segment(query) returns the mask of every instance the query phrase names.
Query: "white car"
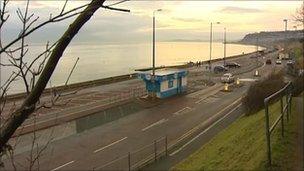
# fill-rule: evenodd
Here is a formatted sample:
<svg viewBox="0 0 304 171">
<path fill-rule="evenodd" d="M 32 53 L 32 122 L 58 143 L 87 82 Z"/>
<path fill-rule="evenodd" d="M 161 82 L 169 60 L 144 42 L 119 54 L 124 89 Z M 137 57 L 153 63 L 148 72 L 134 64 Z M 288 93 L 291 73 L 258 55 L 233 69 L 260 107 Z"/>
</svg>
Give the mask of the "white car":
<svg viewBox="0 0 304 171">
<path fill-rule="evenodd" d="M 233 75 L 234 74 L 228 73 L 224 74 L 221 78 L 221 82 L 224 83 L 231 83 L 235 81 L 235 79 Z"/>
<path fill-rule="evenodd" d="M 288 60 L 287 63 L 287 65 L 294 65 L 295 62 L 292 60 Z"/>
<path fill-rule="evenodd" d="M 276 64 L 280 64 L 278 65 L 282 64 L 282 61 L 281 60 L 276 60 Z"/>
</svg>

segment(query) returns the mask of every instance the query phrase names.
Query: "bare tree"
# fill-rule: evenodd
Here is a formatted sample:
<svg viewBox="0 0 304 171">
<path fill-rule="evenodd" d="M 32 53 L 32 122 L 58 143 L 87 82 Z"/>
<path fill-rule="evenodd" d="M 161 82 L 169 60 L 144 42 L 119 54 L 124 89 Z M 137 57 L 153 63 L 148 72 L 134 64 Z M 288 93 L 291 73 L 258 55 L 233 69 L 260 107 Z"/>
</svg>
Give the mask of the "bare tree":
<svg viewBox="0 0 304 171">
<path fill-rule="evenodd" d="M 301 6 L 301 7 L 296 10 L 296 13 L 293 17 L 295 22 L 299 23 L 299 24 L 304 26 L 304 0 Z"/>
<path fill-rule="evenodd" d="M 0 9 L 0 67 L 12 67 L 14 70 L 6 81 L 2 84 L 0 83 L 0 132 L 0 156 L 7 152 L 11 152 L 12 147 L 8 143 L 10 139 L 14 134 L 17 129 L 32 113 L 38 109 L 46 106 L 40 103 L 40 98 L 50 79 L 63 53 L 77 33 L 91 18 L 96 11 L 101 8 L 112 10 L 116 10 L 125 12 L 129 12 L 129 10 L 112 7 L 127 0 L 120 1 L 109 5 L 104 5 L 105 0 L 94 0 L 81 6 L 66 11 L 68 0 L 66 0 L 60 12 L 56 15 L 51 14 L 48 20 L 39 23 L 39 17 L 29 13 L 30 0 L 27 0 L 24 11 L 18 8 L 16 12 L 18 17 L 22 24 L 22 29 L 16 38 L 4 45 L 1 38 L 3 27 L 10 16 L 7 10 L 7 5 L 9 4 L 9 0 L 4 0 Z M 29 62 L 25 58 L 28 54 L 29 49 L 26 43 L 26 37 L 39 29 L 41 29 L 48 24 L 62 21 L 72 17 L 76 17 L 58 41 L 51 44 L 48 41 L 44 51 L 35 57 Z M 3 111 L 6 105 L 8 92 L 13 83 L 19 79 L 22 80 L 25 90 L 26 96 L 20 105 L 12 105 L 8 116 L 3 116 Z M 34 163 L 30 163 L 30 170 L 44 149 L 44 147 L 38 151 L 35 157 L 31 156 L 30 160 Z M 6 63 L 1 61 L 1 55 L 5 55 L 7 59 Z M 34 149 L 35 143 L 32 144 L 32 149 Z M 33 139 L 37 139 L 35 133 Z"/>
</svg>

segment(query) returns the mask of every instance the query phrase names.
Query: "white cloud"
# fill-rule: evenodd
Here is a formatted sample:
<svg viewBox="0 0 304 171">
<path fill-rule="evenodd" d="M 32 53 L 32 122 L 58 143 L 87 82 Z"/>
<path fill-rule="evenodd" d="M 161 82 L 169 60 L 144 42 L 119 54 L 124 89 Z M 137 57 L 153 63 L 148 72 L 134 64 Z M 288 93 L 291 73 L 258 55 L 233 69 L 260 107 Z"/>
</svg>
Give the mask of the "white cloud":
<svg viewBox="0 0 304 171">
<path fill-rule="evenodd" d="M 130 1 L 116 6 L 120 8 L 130 9 L 132 13 L 125 13 L 101 9 L 92 18 L 84 27 L 77 36 L 75 41 L 98 42 L 119 42 L 148 41 L 151 39 L 152 11 L 161 7 L 164 11 L 156 14 L 158 39 L 160 40 L 185 38 L 190 37 L 199 37 L 208 39 L 208 34 L 211 21 L 220 21 L 224 24 L 214 27 L 214 32 L 221 32 L 224 26 L 228 28 L 229 32 L 234 32 L 236 36 L 248 32 L 252 32 L 266 30 L 278 30 L 282 28 L 282 19 L 290 17 L 301 4 L 300 1 L 287 2 L 277 1 L 216 1 L 212 2 L 208 1 Z M 36 16 L 40 16 L 39 23 L 48 17 L 51 13 L 55 14 L 59 13 L 64 1 L 31 1 L 30 12 L 34 12 Z M 44 42 L 49 39 L 54 40 L 58 38 L 68 26 L 72 19 L 64 22 L 50 25 L 31 36 L 29 40 L 33 42 Z M 9 9 L 12 14 L 10 20 L 6 25 L 5 36 L 10 38 L 20 30 L 20 24 L 15 13 L 17 7 L 24 9 L 25 2 L 21 1 L 11 1 Z M 68 3 L 68 8 L 79 6 L 89 1 L 72 1 Z M 112 0 L 106 3 L 113 3 Z"/>
</svg>

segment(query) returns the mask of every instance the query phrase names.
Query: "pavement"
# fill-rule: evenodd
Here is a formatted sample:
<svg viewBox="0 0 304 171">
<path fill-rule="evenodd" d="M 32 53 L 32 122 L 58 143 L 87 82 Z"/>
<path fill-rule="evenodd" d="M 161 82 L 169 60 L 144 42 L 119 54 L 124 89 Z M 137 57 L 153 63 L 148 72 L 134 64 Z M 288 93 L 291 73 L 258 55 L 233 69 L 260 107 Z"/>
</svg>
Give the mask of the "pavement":
<svg viewBox="0 0 304 171">
<path fill-rule="evenodd" d="M 232 92 L 225 92 L 221 91 L 223 85 L 219 81 L 220 75 L 214 75 L 212 78 L 216 84 L 210 87 L 204 87 L 204 89 L 187 95 L 173 97 L 160 102 L 158 105 L 143 109 L 132 114 L 80 133 L 75 132 L 78 121 L 69 122 L 56 128 L 59 133 L 65 132 L 66 135 L 59 138 L 53 129 L 42 130 L 47 132 L 37 132 L 37 138 L 31 134 L 25 135 L 11 141 L 17 144 L 14 148 L 18 151 L 13 156 L 17 169 L 28 169 L 29 165 L 24 165 L 31 156 L 35 156 L 36 152 L 47 146 L 42 152 L 38 162 L 32 167 L 41 170 L 84 170 L 99 169 L 111 162 L 127 171 L 129 162 L 133 167 L 148 156 L 154 153 L 154 147 L 164 148 L 166 146 L 157 143 L 161 137 L 167 137 L 166 141 L 170 150 L 169 154 L 172 158 L 168 159 L 169 163 L 161 164 L 159 167 L 167 169 L 187 156 L 194 150 L 216 134 L 218 132 L 230 124 L 242 114 L 241 98 L 252 82 L 244 82 L 243 86 L 234 88 Z M 272 65 L 263 65 L 258 69 L 262 75 L 260 78 L 264 77 L 277 68 L 281 68 L 285 65 L 280 66 Z M 248 67 L 242 67 L 247 68 L 247 72 L 240 72 L 237 76 L 241 78 L 253 78 L 253 69 L 248 70 Z M 7 170 L 13 169 L 9 158 L 3 158 Z M 267 58 L 275 58 L 276 54 L 269 54 L 264 59 L 260 59 L 262 65 Z M 43 139 L 43 141 L 37 141 L 34 147 L 39 148 L 32 148 L 31 143 L 33 139 Z M 103 92 L 106 88 L 97 87 L 90 89 L 95 91 L 99 89 Z M 192 68 L 198 73 L 203 73 L 202 68 Z M 137 80 L 133 80 L 128 83 L 138 84 Z M 252 63 L 253 60 L 248 58 L 246 63 Z M 108 90 L 115 86 L 108 85 Z M 209 76 L 203 75 L 202 80 Z M 103 111 L 99 111 L 100 115 L 103 115 Z M 128 157 L 130 151 L 130 160 L 128 161 Z M 252 64 L 248 64 L 251 68 Z M 83 108 L 87 108 L 84 104 Z"/>
</svg>

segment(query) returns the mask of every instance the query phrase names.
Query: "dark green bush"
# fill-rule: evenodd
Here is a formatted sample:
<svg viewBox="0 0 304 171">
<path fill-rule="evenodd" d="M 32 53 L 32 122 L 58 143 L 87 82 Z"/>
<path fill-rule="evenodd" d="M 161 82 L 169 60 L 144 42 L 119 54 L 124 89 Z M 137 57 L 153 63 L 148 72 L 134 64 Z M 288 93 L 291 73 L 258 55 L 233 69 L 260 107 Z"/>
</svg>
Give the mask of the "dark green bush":
<svg viewBox="0 0 304 171">
<path fill-rule="evenodd" d="M 264 106 L 264 99 L 279 90 L 284 87 L 285 84 L 283 80 L 283 74 L 284 73 L 281 72 L 277 73 L 272 73 L 271 75 L 264 79 L 258 82 L 251 85 L 248 90 L 246 95 L 243 97 L 242 101 L 245 107 L 246 113 L 246 115 L 250 115 L 255 113 L 262 109 Z"/>
<path fill-rule="evenodd" d="M 292 80 L 293 90 L 293 95 L 296 96 L 300 94 L 300 93 L 304 91 L 304 75 L 300 76 L 299 76 L 295 78 Z"/>
</svg>

